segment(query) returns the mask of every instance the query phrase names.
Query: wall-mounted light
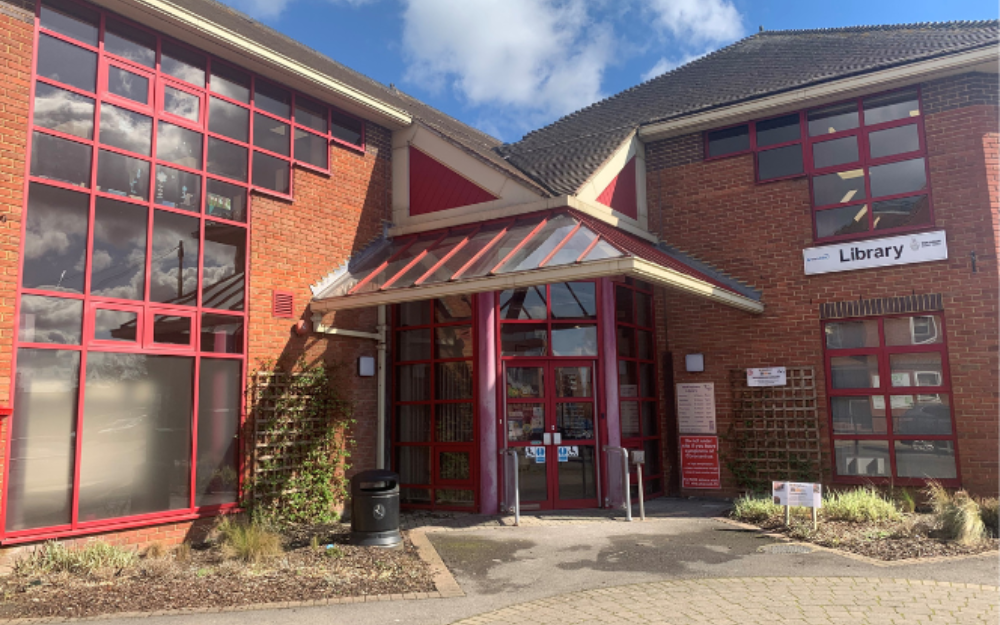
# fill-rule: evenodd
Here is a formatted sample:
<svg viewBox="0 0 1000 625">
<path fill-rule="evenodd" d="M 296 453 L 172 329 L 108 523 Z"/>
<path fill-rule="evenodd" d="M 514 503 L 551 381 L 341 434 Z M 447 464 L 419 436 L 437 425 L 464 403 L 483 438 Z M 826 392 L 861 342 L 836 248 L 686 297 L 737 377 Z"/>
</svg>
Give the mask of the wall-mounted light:
<svg viewBox="0 0 1000 625">
<path fill-rule="evenodd" d="M 361 377 L 371 377 L 375 375 L 376 369 L 375 358 L 370 356 L 360 356 L 358 362 L 358 375 Z"/>
<path fill-rule="evenodd" d="M 704 372 L 704 355 L 700 353 L 695 354 L 688 354 L 685 356 L 686 372 Z"/>
</svg>

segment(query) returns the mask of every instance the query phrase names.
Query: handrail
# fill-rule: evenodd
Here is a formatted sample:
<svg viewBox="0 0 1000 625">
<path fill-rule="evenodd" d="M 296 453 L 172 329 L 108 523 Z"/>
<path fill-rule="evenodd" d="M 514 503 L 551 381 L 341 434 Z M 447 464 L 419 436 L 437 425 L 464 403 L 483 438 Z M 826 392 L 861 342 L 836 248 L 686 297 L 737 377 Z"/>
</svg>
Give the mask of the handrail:
<svg viewBox="0 0 1000 625">
<path fill-rule="evenodd" d="M 520 518 L 519 474 L 517 448 L 509 448 L 502 449 L 500 454 L 506 458 L 509 457 L 513 459 L 513 474 L 514 496 L 513 509 L 515 516 L 515 526 L 519 526 Z"/>
</svg>

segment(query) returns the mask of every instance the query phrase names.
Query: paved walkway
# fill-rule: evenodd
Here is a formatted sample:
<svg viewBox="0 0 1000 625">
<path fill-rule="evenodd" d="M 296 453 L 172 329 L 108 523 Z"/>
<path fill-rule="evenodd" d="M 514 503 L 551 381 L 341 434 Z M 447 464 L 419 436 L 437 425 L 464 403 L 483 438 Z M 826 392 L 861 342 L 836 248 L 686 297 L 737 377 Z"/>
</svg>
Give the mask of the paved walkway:
<svg viewBox="0 0 1000 625">
<path fill-rule="evenodd" d="M 807 623 L 811 625 L 908 624 L 994 624 L 998 622 L 997 587 L 975 585 L 872 578 L 734 578 L 723 579 L 673 581 L 631 585 L 577 592 L 520 604 L 459 621 L 456 625 L 582 625 L 651 624 L 772 625 L 776 623 Z"/>
</svg>

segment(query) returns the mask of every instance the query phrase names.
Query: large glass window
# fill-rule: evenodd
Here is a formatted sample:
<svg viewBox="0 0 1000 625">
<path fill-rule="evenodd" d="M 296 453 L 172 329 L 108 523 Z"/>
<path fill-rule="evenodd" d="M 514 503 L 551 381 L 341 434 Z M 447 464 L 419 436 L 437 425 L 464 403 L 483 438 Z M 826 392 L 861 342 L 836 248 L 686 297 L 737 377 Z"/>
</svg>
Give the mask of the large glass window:
<svg viewBox="0 0 1000 625">
<path fill-rule="evenodd" d="M 475 464 L 478 452 L 475 433 L 474 379 L 473 374 L 474 340 L 471 296 L 463 295 L 436 300 L 407 303 L 394 307 L 393 322 L 394 398 L 393 407 L 394 423 L 393 466 L 400 475 L 402 503 L 412 506 L 451 509 L 472 509 L 476 504 Z"/>
<path fill-rule="evenodd" d="M 830 321 L 824 324 L 824 333 L 830 413 L 836 475 L 843 480 L 869 480 L 874 478 L 957 480 L 955 433 L 942 317 L 937 313 L 893 317 Z"/>
<path fill-rule="evenodd" d="M 596 283 L 591 281 L 582 281 L 529 287 L 499 292 L 499 303 L 501 353 L 503 357 L 522 356 L 539 356 L 593 357 L 598 353 L 596 316 Z"/>
</svg>

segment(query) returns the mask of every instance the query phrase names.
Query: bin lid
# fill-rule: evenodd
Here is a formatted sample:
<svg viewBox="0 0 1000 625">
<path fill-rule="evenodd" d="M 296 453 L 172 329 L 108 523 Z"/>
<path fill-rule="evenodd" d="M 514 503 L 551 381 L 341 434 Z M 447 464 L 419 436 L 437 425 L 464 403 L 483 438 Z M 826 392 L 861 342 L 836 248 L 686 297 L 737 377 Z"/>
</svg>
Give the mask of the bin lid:
<svg viewBox="0 0 1000 625">
<path fill-rule="evenodd" d="M 399 482 L 399 477 L 397 473 L 388 470 L 380 469 L 374 469 L 360 472 L 351 478 L 351 483 L 352 491 L 376 491 L 374 492 L 389 490 L 396 488 Z"/>
</svg>

